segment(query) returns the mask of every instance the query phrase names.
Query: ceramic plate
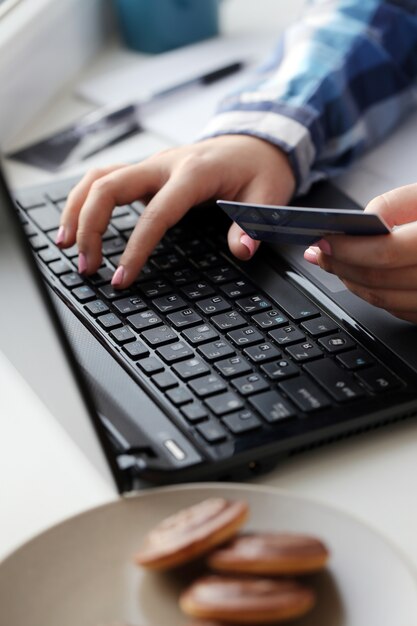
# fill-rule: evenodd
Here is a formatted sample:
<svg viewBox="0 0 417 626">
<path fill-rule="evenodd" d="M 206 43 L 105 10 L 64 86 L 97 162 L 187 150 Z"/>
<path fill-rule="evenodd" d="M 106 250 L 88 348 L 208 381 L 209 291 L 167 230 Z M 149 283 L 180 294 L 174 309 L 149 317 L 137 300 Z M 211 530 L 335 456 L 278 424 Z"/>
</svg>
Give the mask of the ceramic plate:
<svg viewBox="0 0 417 626">
<path fill-rule="evenodd" d="M 161 574 L 145 572 L 135 566 L 132 559 L 145 534 L 164 517 L 208 497 L 221 496 L 230 499 L 245 499 L 251 506 L 251 516 L 247 528 L 257 530 L 288 530 L 313 534 L 323 539 L 330 548 L 332 555 L 327 571 L 310 579 L 318 594 L 318 604 L 309 616 L 296 622 L 298 626 L 409 626 L 417 624 L 417 580 L 415 574 L 401 555 L 377 533 L 342 512 L 315 502 L 272 489 L 255 486 L 215 483 L 204 483 L 151 490 L 84 513 L 48 530 L 17 550 L 0 565 L 0 622 L 8 626 L 105 626 L 118 622 L 132 626 L 184 626 L 187 622 L 177 609 L 177 598 L 190 573 Z"/>
</svg>

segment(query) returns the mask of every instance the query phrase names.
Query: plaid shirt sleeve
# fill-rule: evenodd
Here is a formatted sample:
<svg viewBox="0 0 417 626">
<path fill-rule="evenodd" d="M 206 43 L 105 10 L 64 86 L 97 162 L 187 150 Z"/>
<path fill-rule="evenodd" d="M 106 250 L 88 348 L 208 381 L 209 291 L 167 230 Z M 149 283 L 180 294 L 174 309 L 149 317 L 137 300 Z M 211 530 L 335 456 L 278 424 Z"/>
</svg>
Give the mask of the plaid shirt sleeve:
<svg viewBox="0 0 417 626">
<path fill-rule="evenodd" d="M 272 56 L 257 72 L 253 83 L 226 98 L 204 132 L 203 138 L 226 134 L 245 134 L 259 137 L 275 144 L 287 153 L 296 177 L 298 193 L 305 193 L 315 180 L 338 174 L 357 157 L 381 140 L 417 103 L 417 0 L 311 0 L 303 18 L 285 32 Z"/>
</svg>

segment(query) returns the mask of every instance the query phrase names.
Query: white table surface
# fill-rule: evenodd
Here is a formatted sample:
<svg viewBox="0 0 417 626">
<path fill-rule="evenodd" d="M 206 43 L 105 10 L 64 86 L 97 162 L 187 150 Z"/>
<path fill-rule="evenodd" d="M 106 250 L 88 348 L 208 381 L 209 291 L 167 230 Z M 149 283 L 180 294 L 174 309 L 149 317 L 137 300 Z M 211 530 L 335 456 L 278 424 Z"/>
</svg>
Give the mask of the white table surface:
<svg viewBox="0 0 417 626">
<path fill-rule="evenodd" d="M 115 498 L 115 494 L 86 461 L 72 442 L 22 378 L 0 353 L 0 558 L 40 531 L 69 516 Z M 417 421 L 410 420 L 315 450 L 284 462 L 269 474 L 259 478 L 254 482 L 278 487 L 331 504 L 359 518 L 380 532 L 403 552 L 417 568 L 417 542 L 414 537 L 417 521 L 417 502 L 414 485 L 417 474 Z M 70 97 L 68 93 L 60 96 L 42 116 L 20 138 L 29 140 L 62 124 L 88 110 L 89 106 Z M 152 136 L 141 136 L 99 156 L 95 163 L 133 157 L 138 151 L 164 148 L 164 138 Z M 7 163 L 8 174 L 14 186 L 28 185 L 48 179 L 50 175 L 25 166 Z M 356 197 L 362 200 L 368 191 L 359 171 Z M 346 180 L 345 186 L 354 184 L 354 172 Z M 385 184 L 378 173 L 380 186 Z M 409 170 L 409 179 L 415 174 Z"/>
</svg>

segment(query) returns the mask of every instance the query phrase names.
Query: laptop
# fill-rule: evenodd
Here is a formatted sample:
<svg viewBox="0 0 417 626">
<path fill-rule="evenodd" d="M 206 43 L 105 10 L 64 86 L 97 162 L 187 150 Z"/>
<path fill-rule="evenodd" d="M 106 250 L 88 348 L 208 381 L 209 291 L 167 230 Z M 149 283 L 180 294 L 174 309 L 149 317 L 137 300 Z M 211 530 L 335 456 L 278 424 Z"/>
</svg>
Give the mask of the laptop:
<svg viewBox="0 0 417 626">
<path fill-rule="evenodd" d="M 195 208 L 165 236 L 130 289 L 117 292 L 109 283 L 128 237 L 144 206 L 139 202 L 116 208 L 103 241 L 104 264 L 94 276 L 82 277 L 76 272 L 77 248 L 61 251 L 53 244 L 65 199 L 76 180 L 63 180 L 10 194 L 3 175 L 0 179 L 0 248 L 9 263 L 0 270 L 2 300 L 0 342 L 1 347 L 95 464 L 111 475 L 121 493 L 147 483 L 164 483 L 210 479 L 244 479 L 269 469 L 287 456 L 390 422 L 417 414 L 417 328 L 363 302 L 346 290 L 338 279 L 303 261 L 301 248 L 263 246 L 252 261 L 241 264 L 229 254 L 226 243 L 227 217 L 214 206 Z M 307 206 L 358 208 L 350 199 L 329 184 L 319 184 L 305 200 Z M 211 210 L 209 228 L 204 216 Z"/>
</svg>

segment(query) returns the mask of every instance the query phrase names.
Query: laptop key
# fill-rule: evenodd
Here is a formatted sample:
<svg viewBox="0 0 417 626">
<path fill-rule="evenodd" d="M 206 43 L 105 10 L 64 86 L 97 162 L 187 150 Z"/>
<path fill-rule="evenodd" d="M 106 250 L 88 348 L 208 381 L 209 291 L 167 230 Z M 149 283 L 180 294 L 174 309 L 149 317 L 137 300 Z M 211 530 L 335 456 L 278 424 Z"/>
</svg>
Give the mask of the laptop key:
<svg viewBox="0 0 417 626">
<path fill-rule="evenodd" d="M 24 209 L 28 209 L 39 206 L 43 206 L 45 203 L 45 199 L 42 191 L 37 189 L 33 190 L 23 190 L 15 194 L 16 200 L 20 206 Z"/>
<path fill-rule="evenodd" d="M 174 271 L 170 273 L 170 277 L 174 285 L 181 286 L 193 281 L 194 281 L 198 278 L 198 274 L 192 269 L 187 267 L 185 268 L 181 268 Z"/>
<path fill-rule="evenodd" d="M 161 240 L 155 247 L 151 253 L 150 257 L 155 257 L 168 251 L 167 240 Z M 172 246 L 168 249 L 172 250 Z"/>
<path fill-rule="evenodd" d="M 174 375 L 168 371 L 167 371 L 154 375 L 151 379 L 161 391 L 165 391 L 173 388 L 178 386 L 178 381 Z"/>
<path fill-rule="evenodd" d="M 122 254 L 117 254 L 115 255 L 111 255 L 107 257 L 107 260 L 112 264 L 114 268 L 117 268 L 120 264 Z"/>
<path fill-rule="evenodd" d="M 165 369 L 162 363 L 158 358 L 150 356 L 139 361 L 137 365 L 144 373 L 150 376 L 164 371 Z"/>
<path fill-rule="evenodd" d="M 351 373 L 341 368 L 333 361 L 329 358 L 313 363 L 306 364 L 303 369 L 308 372 L 337 402 L 343 403 L 351 401 L 363 396 L 365 391 L 355 382 Z"/>
<path fill-rule="evenodd" d="M 123 346 L 124 352 L 133 360 L 138 360 L 145 357 L 149 356 L 149 350 L 141 341 L 137 340 L 133 342 Z"/>
<path fill-rule="evenodd" d="M 132 212 L 125 214 L 118 217 L 116 216 L 112 218 L 111 223 L 114 228 L 118 231 L 121 232 L 129 230 L 135 227 L 137 223 L 138 217 L 136 213 Z"/>
<path fill-rule="evenodd" d="M 244 434 L 261 427 L 262 423 L 251 410 L 246 409 L 232 414 L 222 418 L 222 422 L 229 430 L 232 434 L 237 435 Z"/>
<path fill-rule="evenodd" d="M 215 363 L 215 368 L 226 378 L 232 378 L 252 371 L 252 367 L 249 363 L 244 357 L 238 356 L 234 356 L 227 359 L 222 360 Z"/>
<path fill-rule="evenodd" d="M 39 252 L 39 257 L 46 263 L 48 263 L 59 260 L 61 257 L 58 251 L 52 247 L 49 247 Z"/>
<path fill-rule="evenodd" d="M 305 341 L 305 342 L 293 345 L 287 348 L 286 347 L 286 351 L 295 361 L 299 362 L 303 362 L 313 360 L 319 358 L 323 356 L 323 351 L 312 341 Z"/>
<path fill-rule="evenodd" d="M 60 183 L 56 189 L 54 188 L 48 189 L 47 195 L 52 202 L 57 203 L 65 201 L 74 184 L 70 184 L 68 183 L 64 184 Z"/>
<path fill-rule="evenodd" d="M 237 346 L 250 346 L 263 341 L 264 337 L 257 329 L 252 326 L 249 326 L 244 328 L 232 331 L 227 334 L 228 339 L 230 339 L 233 344 Z"/>
<path fill-rule="evenodd" d="M 214 297 L 199 301 L 196 304 L 197 308 L 202 312 L 207 315 L 212 315 L 220 313 L 225 311 L 230 310 L 231 307 L 229 303 L 220 296 L 214 296 Z"/>
<path fill-rule="evenodd" d="M 90 287 L 86 285 L 82 285 L 82 286 L 76 288 L 71 291 L 74 296 L 79 302 L 83 303 L 87 302 L 96 298 L 96 294 L 95 293 Z"/>
<path fill-rule="evenodd" d="M 135 341 L 136 337 L 128 326 L 123 326 L 111 331 L 110 335 L 119 345 L 123 345 L 129 342 Z"/>
<path fill-rule="evenodd" d="M 191 404 L 188 404 L 182 408 L 181 407 L 181 412 L 188 421 L 193 424 L 200 422 L 207 419 L 208 415 L 207 410 L 200 404 L 195 402 Z"/>
<path fill-rule="evenodd" d="M 86 304 L 84 308 L 93 316 L 96 317 L 100 315 L 109 311 L 109 308 L 107 304 L 101 300 L 94 300 L 87 304 Z"/>
<path fill-rule="evenodd" d="M 192 359 L 178 363 L 173 366 L 173 369 L 182 380 L 187 381 L 193 378 L 204 375 L 209 373 L 209 369 L 206 364 L 197 357 L 192 358 Z"/>
<path fill-rule="evenodd" d="M 145 331 L 141 333 L 141 338 L 145 340 L 150 346 L 157 347 L 162 346 L 173 342 L 178 340 L 178 334 L 169 327 L 165 325 Z"/>
<path fill-rule="evenodd" d="M 119 234 L 109 225 L 104 233 L 101 235 L 102 241 L 106 241 L 110 239 L 114 239 Z"/>
<path fill-rule="evenodd" d="M 247 322 L 243 316 L 238 312 L 233 310 L 227 313 L 220 314 L 215 316 L 210 319 L 213 325 L 221 331 L 224 331 L 235 328 L 238 328 L 247 324 Z"/>
<path fill-rule="evenodd" d="M 206 399 L 205 403 L 209 408 L 215 415 L 220 417 L 228 413 L 233 412 L 239 409 L 243 408 L 244 404 L 238 395 L 233 392 L 227 392 L 222 394 L 211 397 Z"/>
<path fill-rule="evenodd" d="M 206 252 L 210 250 L 208 245 L 206 241 L 202 241 L 200 238 L 188 236 L 175 246 L 179 253 L 186 257 L 201 255 L 202 252 Z M 183 239 L 185 234 L 182 230 L 181 234 Z"/>
<path fill-rule="evenodd" d="M 278 307 L 294 321 L 300 321 L 318 316 L 320 312 L 316 306 L 303 294 L 294 287 L 286 280 L 277 274 L 275 276 L 268 295 L 274 299 Z"/>
<path fill-rule="evenodd" d="M 279 383 L 280 389 L 285 392 L 288 397 L 296 404 L 301 411 L 308 413 L 328 407 L 330 404 L 328 397 L 317 387 L 318 386 L 305 376 L 299 376 L 299 377 Z"/>
<path fill-rule="evenodd" d="M 219 267 L 205 272 L 205 275 L 215 284 L 219 285 L 225 283 L 234 279 L 239 276 L 238 272 L 231 266 L 224 265 Z"/>
<path fill-rule="evenodd" d="M 220 287 L 221 291 L 228 297 L 233 299 L 242 297 L 254 293 L 255 289 L 254 285 L 245 279 L 240 279 L 229 283 L 225 284 Z"/>
<path fill-rule="evenodd" d="M 88 277 L 89 282 L 95 286 L 101 285 L 105 283 L 110 283 L 112 279 L 114 272 L 112 268 L 106 266 L 106 267 L 101 268 L 95 273 L 89 276 Z"/>
<path fill-rule="evenodd" d="M 69 272 L 71 273 L 64 274 L 59 277 L 61 281 L 67 288 L 72 289 L 79 286 L 84 284 L 84 279 L 76 272 Z"/>
<path fill-rule="evenodd" d="M 164 279 L 160 279 L 148 282 L 141 283 L 139 287 L 141 293 L 147 297 L 152 298 L 160 297 L 167 294 L 172 291 L 172 287 L 168 281 Z"/>
<path fill-rule="evenodd" d="M 199 398 L 205 398 L 209 396 L 217 394 L 226 390 L 227 388 L 226 384 L 220 377 L 215 374 L 210 374 L 210 375 L 201 377 L 189 382 L 189 386 Z"/>
<path fill-rule="evenodd" d="M 152 301 L 152 305 L 162 313 L 166 313 L 176 311 L 185 307 L 187 304 L 183 298 L 176 294 L 172 294 L 166 296 L 155 299 Z"/>
<path fill-rule="evenodd" d="M 281 357 L 281 353 L 278 350 L 272 343 L 268 342 L 261 343 L 262 344 L 245 348 L 243 352 L 253 363 L 262 363 L 273 360 L 279 359 Z"/>
<path fill-rule="evenodd" d="M 283 380 L 297 375 L 300 373 L 300 369 L 296 365 L 289 361 L 285 359 L 281 359 L 261 366 L 261 370 L 267 375 L 269 379 L 274 380 Z"/>
<path fill-rule="evenodd" d="M 358 349 L 337 355 L 336 360 L 349 370 L 357 370 L 375 364 L 375 360 L 373 358 L 369 353 L 362 349 Z"/>
<path fill-rule="evenodd" d="M 305 321 L 301 324 L 301 328 L 307 332 L 310 336 L 315 337 L 320 337 L 338 330 L 338 326 L 334 321 L 329 318 L 322 316 Z"/>
<path fill-rule="evenodd" d="M 45 205 L 41 207 L 28 210 L 27 213 L 40 229 L 45 232 L 54 229 L 58 228 L 60 224 L 60 212 L 56 209 L 54 205 L 50 204 L 51 205 Z"/>
<path fill-rule="evenodd" d="M 97 318 L 98 324 L 104 329 L 109 331 L 122 326 L 122 321 L 113 313 L 107 313 L 109 314 L 102 315 Z"/>
<path fill-rule="evenodd" d="M 290 404 L 282 395 L 275 390 L 271 390 L 266 392 L 259 394 L 249 398 L 249 403 L 255 408 L 265 421 L 272 424 L 295 416 L 296 414 L 293 407 Z"/>
<path fill-rule="evenodd" d="M 163 324 L 162 319 L 157 314 L 150 310 L 139 312 L 129 316 L 127 318 L 128 323 L 132 325 L 135 330 L 139 331 L 146 330 L 152 327 L 158 326 Z"/>
<path fill-rule="evenodd" d="M 355 342 L 345 333 L 342 331 L 334 335 L 324 337 L 318 340 L 319 344 L 324 347 L 327 352 L 333 354 L 345 351 L 350 349 L 356 347 Z"/>
<path fill-rule="evenodd" d="M 184 259 L 175 253 L 168 253 L 170 254 L 159 255 L 152 258 L 152 263 L 159 271 L 164 272 L 169 272 L 176 268 L 181 267 L 181 265 L 184 265 Z"/>
<path fill-rule="evenodd" d="M 194 354 L 191 348 L 181 341 L 178 341 L 174 343 L 157 349 L 157 353 L 165 362 L 169 364 L 178 362 L 188 358 L 192 357 Z"/>
<path fill-rule="evenodd" d="M 124 251 L 126 244 L 126 240 L 121 237 L 115 237 L 111 239 L 102 242 L 102 253 L 104 256 L 108 256 L 121 253 Z"/>
<path fill-rule="evenodd" d="M 203 321 L 200 315 L 191 308 L 187 308 L 167 315 L 168 321 L 176 328 L 180 330 L 193 326 L 202 322 Z"/>
<path fill-rule="evenodd" d="M 236 303 L 240 308 L 243 312 L 250 314 L 258 312 L 262 310 L 271 309 L 272 305 L 270 301 L 261 295 L 255 295 L 253 296 L 237 300 Z"/>
<path fill-rule="evenodd" d="M 221 423 L 220 423 L 215 420 L 209 420 L 197 425 L 196 429 L 199 434 L 204 438 L 207 443 L 212 444 L 219 443 L 227 438 L 227 432 Z"/>
<path fill-rule="evenodd" d="M 217 253 L 213 252 L 208 252 L 200 255 L 192 256 L 190 259 L 191 263 L 197 267 L 197 268 L 202 270 L 209 269 L 214 266 L 220 264 L 223 260 Z"/>
<path fill-rule="evenodd" d="M 128 205 L 122 205 L 114 207 L 112 214 L 112 222 L 114 218 L 116 218 L 129 214 L 132 212 L 130 206 Z"/>
<path fill-rule="evenodd" d="M 235 351 L 231 345 L 224 339 L 219 339 L 219 340 L 203 345 L 198 348 L 198 352 L 203 355 L 205 359 L 211 362 L 221 359 L 221 358 L 230 356 L 235 354 Z"/>
<path fill-rule="evenodd" d="M 64 274 L 72 272 L 73 268 L 67 261 L 62 260 L 58 260 L 53 262 L 48 265 L 49 269 L 57 276 L 61 276 Z"/>
<path fill-rule="evenodd" d="M 296 327 L 291 325 L 270 331 L 268 334 L 278 345 L 283 346 L 290 345 L 301 341 L 305 339 L 305 335 Z"/>
<path fill-rule="evenodd" d="M 189 403 L 193 401 L 193 397 L 189 390 L 185 387 L 178 387 L 167 391 L 166 395 L 169 399 L 174 405 L 178 407 Z"/>
<path fill-rule="evenodd" d="M 124 290 L 116 289 L 111 285 L 105 285 L 99 288 L 98 290 L 101 296 L 107 300 L 113 301 L 114 300 L 131 295 L 131 293 L 129 289 Z"/>
<path fill-rule="evenodd" d="M 209 296 L 215 293 L 214 290 L 208 282 L 204 281 L 194 281 L 186 286 L 182 287 L 181 291 L 185 296 L 191 300 L 195 300 Z"/>
<path fill-rule="evenodd" d="M 237 378 L 232 381 L 233 386 L 241 395 L 246 396 L 252 395 L 261 391 L 264 391 L 269 388 L 269 386 L 263 377 L 256 373 L 251 373 L 251 374 Z"/>
<path fill-rule="evenodd" d="M 79 252 L 77 244 L 75 244 L 69 248 L 62 249 L 62 253 L 76 265 L 77 265 L 77 260 L 74 260 L 77 258 L 78 260 Z"/>
<path fill-rule="evenodd" d="M 135 279 L 135 283 L 140 284 L 147 283 L 158 276 L 158 272 L 155 267 L 151 266 L 150 263 L 145 263 L 140 272 Z M 163 293 L 167 293 L 172 289 L 168 285 L 166 291 L 161 290 L 154 293 L 148 297 L 155 297 L 159 295 L 163 295 Z M 120 255 L 119 257 L 119 261 L 116 265 L 120 265 Z M 115 257 L 110 257 L 111 260 Z"/>
<path fill-rule="evenodd" d="M 127 315 L 136 312 L 141 311 L 147 308 L 147 306 L 144 301 L 140 298 L 135 296 L 120 299 L 113 302 L 113 306 L 116 308 L 118 313 L 122 315 Z"/>
<path fill-rule="evenodd" d="M 393 389 L 397 388 L 401 385 L 401 381 L 393 374 L 381 365 L 377 365 L 373 367 L 368 368 L 355 374 L 356 378 L 366 386 L 371 391 L 375 393 L 391 391 Z"/>
<path fill-rule="evenodd" d="M 183 331 L 182 334 L 192 345 L 199 345 L 205 343 L 214 339 L 218 338 L 218 333 L 208 324 L 204 324 L 196 327 L 190 328 Z"/>
<path fill-rule="evenodd" d="M 279 326 L 288 325 L 288 319 L 279 311 L 273 308 L 273 310 L 256 314 L 252 316 L 252 319 L 258 327 L 264 330 L 270 330 Z"/>
<path fill-rule="evenodd" d="M 19 215 L 20 220 L 24 226 L 23 227 L 25 233 L 27 237 L 29 237 L 37 234 L 38 232 L 36 228 L 24 218 Z M 25 221 L 22 220 L 24 219 Z"/>
<path fill-rule="evenodd" d="M 32 236 L 29 238 L 29 242 L 32 248 L 36 251 L 38 251 L 49 247 L 49 240 L 42 234 L 39 234 Z"/>
</svg>

